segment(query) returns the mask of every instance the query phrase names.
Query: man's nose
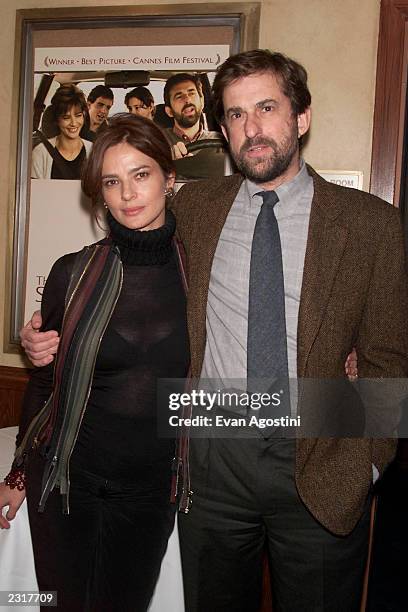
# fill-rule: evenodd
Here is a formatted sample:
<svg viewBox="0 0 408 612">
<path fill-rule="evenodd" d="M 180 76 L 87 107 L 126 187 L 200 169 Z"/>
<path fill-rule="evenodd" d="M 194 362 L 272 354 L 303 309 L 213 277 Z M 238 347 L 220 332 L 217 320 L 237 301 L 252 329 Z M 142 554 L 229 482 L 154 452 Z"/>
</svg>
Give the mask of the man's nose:
<svg viewBox="0 0 408 612">
<path fill-rule="evenodd" d="M 262 133 L 262 129 L 260 120 L 255 113 L 249 113 L 247 114 L 244 126 L 245 134 L 248 138 L 252 138 Z"/>
</svg>

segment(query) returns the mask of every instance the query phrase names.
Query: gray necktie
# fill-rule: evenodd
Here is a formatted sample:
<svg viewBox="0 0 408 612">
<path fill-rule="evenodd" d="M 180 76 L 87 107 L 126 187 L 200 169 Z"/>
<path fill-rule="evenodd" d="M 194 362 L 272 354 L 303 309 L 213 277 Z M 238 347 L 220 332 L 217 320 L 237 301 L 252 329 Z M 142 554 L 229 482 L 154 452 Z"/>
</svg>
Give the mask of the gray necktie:
<svg viewBox="0 0 408 612">
<path fill-rule="evenodd" d="M 289 414 L 288 369 L 283 270 L 281 245 L 278 225 L 273 208 L 279 199 L 275 191 L 262 191 L 263 205 L 257 219 L 253 236 L 250 269 L 248 324 L 247 360 L 248 392 L 283 392 L 280 408 L 272 407 L 262 411 L 261 416 L 275 417 Z"/>
</svg>

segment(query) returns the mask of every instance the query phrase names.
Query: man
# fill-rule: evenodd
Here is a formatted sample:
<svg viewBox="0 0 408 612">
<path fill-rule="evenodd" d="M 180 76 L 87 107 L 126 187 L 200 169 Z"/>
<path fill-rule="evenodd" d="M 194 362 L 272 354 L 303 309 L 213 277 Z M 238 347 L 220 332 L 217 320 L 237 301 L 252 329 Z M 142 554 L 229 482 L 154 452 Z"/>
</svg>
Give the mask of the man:
<svg viewBox="0 0 408 612">
<path fill-rule="evenodd" d="M 186 145 L 201 140 L 215 139 L 221 137 L 218 132 L 205 130 L 203 118 L 204 99 L 201 82 L 198 76 L 186 73 L 179 73 L 170 77 L 166 82 L 164 90 L 165 113 L 174 120 L 174 126 L 165 130 L 166 135 L 172 148 L 173 159 L 179 159 L 189 154 Z"/>
<path fill-rule="evenodd" d="M 405 377 L 408 371 L 406 314 L 408 302 L 401 230 L 397 211 L 372 196 L 328 184 L 299 158 L 299 140 L 309 129 L 311 100 L 303 67 L 284 56 L 263 51 L 252 51 L 229 58 L 218 70 L 213 86 L 215 110 L 236 164 L 246 180 L 236 176 L 209 183 L 187 184 L 179 193 L 174 204 L 179 234 L 186 248 L 189 277 L 189 325 L 193 376 L 218 380 L 245 379 L 249 368 L 249 351 L 254 313 L 250 312 L 252 271 L 258 221 L 265 191 L 274 191 L 278 200 L 273 209 L 279 230 L 282 253 L 288 372 L 292 378 L 343 379 L 343 361 L 355 341 L 361 378 Z M 192 509 L 179 517 L 187 611 L 247 612 L 259 610 L 262 550 L 266 541 L 269 553 L 274 611 L 358 611 L 367 556 L 369 496 L 374 467 L 381 474 L 394 453 L 394 442 L 376 439 L 318 439 L 280 440 L 261 432 L 251 439 L 192 439 L 191 444 Z M 269 310 L 259 303 L 257 327 L 269 329 Z M 258 351 L 265 349 L 258 333 Z M 275 345 L 271 335 L 263 343 Z M 275 316 L 276 302 L 269 308 Z M 277 362 L 283 355 L 273 355 Z"/>
<path fill-rule="evenodd" d="M 174 204 L 180 236 L 186 249 L 189 278 L 188 310 L 192 376 L 222 380 L 247 378 L 247 373 L 264 375 L 263 362 L 273 369 L 277 362 L 284 375 L 302 379 L 344 379 L 344 358 L 355 344 L 360 378 L 404 378 L 408 372 L 406 317 L 408 298 L 401 228 L 397 211 L 373 196 L 327 183 L 300 159 L 299 140 L 310 129 L 310 97 L 305 70 L 296 62 L 278 53 L 256 50 L 232 56 L 219 68 L 213 87 L 216 113 L 241 176 L 188 184 L 178 192 Z M 262 554 L 266 543 L 269 554 L 274 610 L 286 612 L 310 611 L 331 612 L 359 610 L 368 539 L 370 491 L 374 471 L 381 474 L 394 455 L 395 444 L 390 440 L 357 438 L 285 439 L 256 428 L 246 439 L 192 439 L 190 461 L 192 506 L 179 520 L 187 612 L 258 612 L 262 580 Z M 37 364 L 48 363 L 47 348 L 56 342 L 51 331 L 38 341 Z M 275 285 L 265 305 L 256 285 L 273 275 Z M 35 334 L 26 328 L 21 337 L 32 352 Z M 269 235 L 273 235 L 275 258 L 258 256 L 269 252 Z M 311 406 L 300 398 L 299 407 L 303 416 Z M 262 233 L 265 219 L 272 224 Z M 284 334 L 284 346 L 275 341 Z M 270 271 L 262 270 L 265 259 Z"/>
<path fill-rule="evenodd" d="M 151 120 L 153 120 L 155 113 L 155 108 L 154 99 L 149 89 L 140 85 L 127 93 L 124 101 L 129 113 L 143 116 Z"/>
<path fill-rule="evenodd" d="M 98 85 L 92 89 L 87 98 L 87 102 L 89 117 L 89 126 L 86 126 L 81 133 L 81 136 L 89 140 L 94 141 L 98 132 L 103 129 L 107 125 L 107 121 L 110 110 L 113 105 L 114 97 L 112 90 L 108 87 L 104 85 Z"/>
</svg>

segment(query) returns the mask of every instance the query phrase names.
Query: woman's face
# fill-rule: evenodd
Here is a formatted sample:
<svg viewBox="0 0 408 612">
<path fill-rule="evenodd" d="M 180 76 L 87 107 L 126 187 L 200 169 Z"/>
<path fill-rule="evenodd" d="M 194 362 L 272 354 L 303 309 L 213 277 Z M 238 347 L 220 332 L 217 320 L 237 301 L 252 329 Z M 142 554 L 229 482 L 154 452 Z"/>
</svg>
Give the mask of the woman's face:
<svg viewBox="0 0 408 612">
<path fill-rule="evenodd" d="M 75 139 L 79 137 L 79 134 L 84 123 L 84 113 L 79 105 L 71 107 L 66 113 L 58 117 L 57 122 L 58 127 L 61 134 L 70 139 Z"/>
<path fill-rule="evenodd" d="M 129 144 L 124 142 L 108 148 L 104 155 L 102 169 L 102 194 L 105 202 L 114 218 L 124 226 L 130 229 L 145 230 L 157 229 L 163 225 L 165 220 L 165 192 L 174 186 L 174 176 L 165 176 L 159 164 L 153 159 L 133 147 Z"/>
<path fill-rule="evenodd" d="M 151 120 L 153 119 L 154 113 L 154 108 L 155 110 L 154 104 L 148 106 L 143 103 L 143 101 L 136 97 L 131 97 L 128 101 L 128 106 L 127 104 L 128 111 L 132 114 L 136 115 L 143 116 Z"/>
</svg>

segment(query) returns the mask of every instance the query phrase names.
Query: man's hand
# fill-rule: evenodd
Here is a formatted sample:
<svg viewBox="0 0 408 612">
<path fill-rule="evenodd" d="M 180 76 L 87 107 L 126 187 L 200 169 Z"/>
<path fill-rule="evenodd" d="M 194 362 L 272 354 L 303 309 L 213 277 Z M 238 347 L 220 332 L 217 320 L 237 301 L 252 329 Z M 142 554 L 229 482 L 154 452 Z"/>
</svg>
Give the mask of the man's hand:
<svg viewBox="0 0 408 612">
<path fill-rule="evenodd" d="M 14 519 L 18 510 L 25 499 L 25 490 L 12 489 L 4 483 L 0 483 L 0 529 L 10 529 L 10 521 Z M 9 508 L 5 516 L 3 514 L 3 510 L 7 505 Z"/>
<path fill-rule="evenodd" d="M 357 358 L 357 354 L 355 348 L 353 348 L 351 353 L 348 356 L 345 363 L 345 372 L 351 382 L 355 381 L 358 377 Z"/>
<path fill-rule="evenodd" d="M 20 331 L 21 344 L 33 365 L 38 366 L 43 366 L 47 365 L 53 361 L 54 355 L 57 351 L 59 342 L 59 337 L 57 332 L 53 330 L 45 332 L 39 332 L 42 322 L 40 311 L 33 312 L 31 319 Z"/>
<path fill-rule="evenodd" d="M 180 141 L 175 144 L 171 146 L 173 160 L 180 159 L 187 156 L 192 156 L 192 155 L 188 153 L 188 151 L 184 142 Z"/>
</svg>

